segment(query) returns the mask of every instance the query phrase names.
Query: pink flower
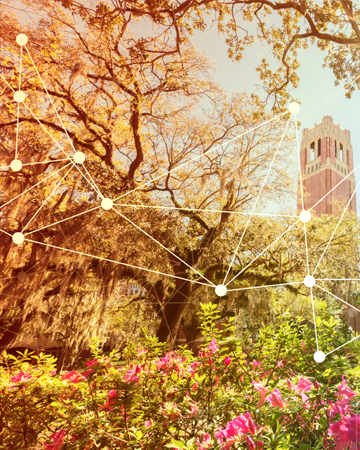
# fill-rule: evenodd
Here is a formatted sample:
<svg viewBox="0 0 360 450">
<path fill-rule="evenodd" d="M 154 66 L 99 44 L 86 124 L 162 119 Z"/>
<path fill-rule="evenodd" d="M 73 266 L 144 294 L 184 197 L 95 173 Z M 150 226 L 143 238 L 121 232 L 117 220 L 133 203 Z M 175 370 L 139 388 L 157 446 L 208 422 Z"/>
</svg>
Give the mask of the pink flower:
<svg viewBox="0 0 360 450">
<path fill-rule="evenodd" d="M 281 397 L 280 391 L 277 389 L 276 389 L 269 395 L 268 400 L 272 406 L 277 407 L 284 408 L 285 406 L 285 405 Z"/>
<path fill-rule="evenodd" d="M 224 362 L 225 362 L 225 366 L 228 367 L 230 365 L 231 361 L 231 357 L 227 356 L 226 355 Z"/>
<path fill-rule="evenodd" d="M 31 375 L 22 371 L 18 374 L 12 377 L 10 380 L 11 383 L 18 383 L 27 381 L 31 379 L 32 377 Z"/>
<path fill-rule="evenodd" d="M 249 450 L 255 450 L 256 446 L 255 448 L 255 444 L 254 441 L 250 438 L 252 437 L 246 436 L 246 441 L 248 449 Z"/>
<path fill-rule="evenodd" d="M 86 367 L 91 367 L 91 366 L 99 364 L 98 359 L 97 357 L 95 360 L 89 361 L 86 362 Z"/>
<path fill-rule="evenodd" d="M 295 385 L 295 389 L 301 392 L 306 392 L 311 390 L 313 385 L 312 384 L 310 381 L 302 377 L 301 377 L 297 385 Z"/>
<path fill-rule="evenodd" d="M 53 376 L 57 375 L 56 374 L 56 370 L 48 372 Z"/>
<path fill-rule="evenodd" d="M 192 390 L 197 390 L 198 388 L 198 384 L 196 381 L 192 386 Z"/>
<path fill-rule="evenodd" d="M 148 352 L 149 351 L 143 348 L 142 349 L 138 349 L 138 355 L 144 354 Z"/>
<path fill-rule="evenodd" d="M 247 424 L 251 433 L 254 434 L 256 433 L 256 429 L 255 424 L 253 421 L 249 412 L 248 411 L 245 415 L 245 416 L 247 419 Z"/>
<path fill-rule="evenodd" d="M 338 387 L 339 391 L 339 395 L 344 395 L 348 397 L 349 398 L 351 398 L 356 395 L 356 392 L 355 392 L 347 386 L 346 381 L 342 381 L 344 382 Z"/>
<path fill-rule="evenodd" d="M 215 433 L 215 437 L 217 440 L 217 442 L 219 445 L 222 444 L 224 439 L 226 439 L 227 433 L 226 435 L 226 430 L 224 430 L 220 425 L 219 428 L 219 432 Z"/>
<path fill-rule="evenodd" d="M 315 389 L 318 391 L 320 386 L 319 385 L 318 381 L 316 380 L 314 384 Z"/>
<path fill-rule="evenodd" d="M 328 431 L 329 437 L 335 438 L 334 439 L 336 443 L 336 449 L 334 450 L 344 450 L 348 448 L 351 442 L 347 437 L 347 432 L 348 430 L 344 420 L 333 423 L 330 426 Z"/>
<path fill-rule="evenodd" d="M 219 349 L 216 342 L 216 339 L 212 339 L 212 341 L 209 345 L 209 350 L 210 348 L 211 353 L 214 353 Z"/>
<path fill-rule="evenodd" d="M 303 350 L 307 349 L 306 348 L 305 344 L 303 343 L 305 342 L 300 342 L 300 346 L 301 345 Z"/>
<path fill-rule="evenodd" d="M 94 369 L 89 369 L 89 370 L 82 373 L 81 375 L 86 378 L 87 376 L 96 371 L 92 370 Z"/>
<path fill-rule="evenodd" d="M 193 417 L 199 410 L 199 409 L 196 405 L 192 404 L 189 406 L 191 407 L 191 411 L 189 415 L 191 417 Z"/>
<path fill-rule="evenodd" d="M 262 385 L 262 383 L 253 381 L 252 384 L 254 388 L 258 391 L 260 396 L 259 399 L 257 406 L 258 409 L 265 403 L 266 397 L 268 393 L 269 392 L 267 388 Z"/>
<path fill-rule="evenodd" d="M 360 441 L 360 416 L 358 415 L 354 415 L 347 421 L 346 425 L 348 429 L 347 434 L 347 438 L 353 442 L 355 443 L 359 443 Z"/>
<path fill-rule="evenodd" d="M 265 442 L 263 441 L 257 441 L 256 445 L 259 449 L 261 447 L 262 448 L 265 444 Z"/>
<path fill-rule="evenodd" d="M 119 396 L 116 390 L 113 390 L 109 391 L 107 400 L 105 404 L 98 409 L 102 410 L 100 409 L 105 409 L 108 411 L 112 411 L 113 409 L 112 404 L 116 404 L 115 403 Z"/>
<path fill-rule="evenodd" d="M 288 379 L 286 380 L 288 388 L 292 391 L 294 390 L 294 386 L 293 388 L 291 381 Z"/>
<path fill-rule="evenodd" d="M 152 425 L 152 421 L 151 420 L 147 420 L 146 422 L 145 420 L 144 426 L 147 427 L 151 427 Z"/>
<path fill-rule="evenodd" d="M 78 383 L 84 380 L 85 379 L 82 375 L 75 371 L 71 371 L 62 376 L 62 380 L 67 380 L 72 383 Z"/>
<path fill-rule="evenodd" d="M 256 362 L 258 361 L 252 361 L 253 366 L 253 370 L 257 369 L 255 368 L 260 368 L 261 362 L 262 361 Z"/>
<path fill-rule="evenodd" d="M 283 363 L 284 362 L 280 361 L 278 363 L 277 361 L 277 366 L 278 368 L 283 367 Z"/>
<path fill-rule="evenodd" d="M 50 440 L 54 443 L 53 444 L 49 444 L 43 443 L 44 447 L 45 445 L 46 450 L 56 450 L 60 449 L 63 444 L 63 440 L 66 434 L 66 432 L 65 430 L 61 430 L 55 433 L 50 436 Z"/>
</svg>

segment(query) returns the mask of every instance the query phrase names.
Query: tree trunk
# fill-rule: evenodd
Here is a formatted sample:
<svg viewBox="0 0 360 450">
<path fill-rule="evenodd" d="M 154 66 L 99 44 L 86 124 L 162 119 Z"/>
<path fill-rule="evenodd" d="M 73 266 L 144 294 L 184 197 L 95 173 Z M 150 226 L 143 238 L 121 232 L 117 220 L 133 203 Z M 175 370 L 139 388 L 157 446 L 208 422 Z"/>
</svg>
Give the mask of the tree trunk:
<svg viewBox="0 0 360 450">
<path fill-rule="evenodd" d="M 165 300 L 167 303 L 165 307 L 161 312 L 162 316 L 160 324 L 156 335 L 160 342 L 174 343 L 179 329 L 183 313 L 188 304 L 191 291 L 191 285 L 188 281 L 177 287 L 175 291 L 168 300 Z"/>
</svg>

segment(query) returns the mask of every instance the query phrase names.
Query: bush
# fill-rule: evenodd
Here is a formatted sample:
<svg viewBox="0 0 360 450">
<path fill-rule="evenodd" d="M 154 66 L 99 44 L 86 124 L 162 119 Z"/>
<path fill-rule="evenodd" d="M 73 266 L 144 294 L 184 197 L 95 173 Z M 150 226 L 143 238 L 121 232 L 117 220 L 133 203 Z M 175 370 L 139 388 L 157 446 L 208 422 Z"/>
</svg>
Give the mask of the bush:
<svg viewBox="0 0 360 450">
<path fill-rule="evenodd" d="M 175 351 L 170 351 L 145 331 L 140 348 L 130 344 L 123 353 L 125 361 L 120 364 L 118 352 L 114 351 L 106 358 L 99 349 L 99 339 L 94 339 L 91 344 L 92 360 L 87 361 L 83 368 L 56 376 L 54 357 L 40 355 L 37 366 L 29 365 L 29 354 L 24 354 L 19 358 L 4 354 L 4 363 L 11 362 L 12 366 L 0 368 L 0 435 L 1 449 L 41 448 L 49 450 L 82 449 L 162 449 L 169 448 L 201 450 L 206 449 L 298 449 L 349 448 L 357 438 L 358 416 L 358 359 L 355 341 L 329 355 L 323 364 L 315 363 L 313 356 L 316 346 L 314 332 L 305 326 L 294 326 L 287 314 L 279 315 L 277 326 L 262 328 L 258 339 L 254 343 L 246 333 L 241 338 L 225 337 L 214 327 L 219 315 L 215 305 L 201 305 L 201 326 L 205 339 L 197 358 L 184 346 Z M 347 341 L 351 336 L 340 322 L 332 320 L 324 304 L 322 315 L 317 324 L 319 349 L 334 349 Z M 227 329 L 235 332 L 231 317 Z"/>
</svg>

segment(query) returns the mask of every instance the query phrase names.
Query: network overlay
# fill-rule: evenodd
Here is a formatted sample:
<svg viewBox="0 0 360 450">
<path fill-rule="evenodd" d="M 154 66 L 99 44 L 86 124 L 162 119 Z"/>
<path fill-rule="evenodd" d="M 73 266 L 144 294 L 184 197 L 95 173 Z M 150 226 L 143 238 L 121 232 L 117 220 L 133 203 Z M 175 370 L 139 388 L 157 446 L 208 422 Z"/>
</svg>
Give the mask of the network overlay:
<svg viewBox="0 0 360 450">
<path fill-rule="evenodd" d="M 304 195 L 301 169 L 299 172 L 302 210 L 297 216 L 289 216 L 296 219 L 291 225 L 245 267 L 230 279 L 229 274 L 237 256 L 252 217 L 257 214 L 255 210 L 278 152 L 289 122 L 293 120 L 295 124 L 298 160 L 300 157 L 300 152 L 298 136 L 297 115 L 300 110 L 300 104 L 296 102 L 290 103 L 288 110 L 219 146 L 215 147 L 170 171 L 159 176 L 127 192 L 116 198 L 108 198 L 103 196 L 86 166 L 86 154 L 76 150 L 57 111 L 52 99 L 26 45 L 28 41 L 26 34 L 18 34 L 16 41 L 20 48 L 20 71 L 18 90 L 14 89 L 4 77 L 0 75 L 5 90 L 6 86 L 12 90 L 14 100 L 17 104 L 17 120 L 15 158 L 6 169 L 13 172 L 20 172 L 24 166 L 46 163 L 50 161 L 23 163 L 18 150 L 19 118 L 20 108 L 25 108 L 39 124 L 63 153 L 63 158 L 52 160 L 53 163 L 67 161 L 59 170 L 55 170 L 40 181 L 2 205 L 0 209 L 4 207 L 41 184 L 55 177 L 60 178 L 55 187 L 35 213 L 25 225 L 22 230 L 12 234 L 1 228 L 1 232 L 11 237 L 14 245 L 20 246 L 27 242 L 51 247 L 58 250 L 111 262 L 137 269 L 187 281 L 190 280 L 168 273 L 164 273 L 114 260 L 80 252 L 76 250 L 53 245 L 31 239 L 32 235 L 37 232 L 73 218 L 96 210 L 113 211 L 172 255 L 179 260 L 200 277 L 203 281 L 191 280 L 191 282 L 202 284 L 214 290 L 217 296 L 224 297 L 228 292 L 249 289 L 263 289 L 302 283 L 309 289 L 312 303 L 315 336 L 317 349 L 313 356 L 316 363 L 324 362 L 326 356 L 358 338 L 359 335 L 326 354 L 326 349 L 319 348 L 313 293 L 314 285 L 318 288 L 359 312 L 360 310 L 319 285 L 316 281 L 336 281 L 316 278 L 316 272 L 344 216 L 360 182 L 357 185 L 338 220 L 336 225 L 312 273 L 310 273 L 307 243 L 307 224 L 311 223 L 313 209 L 340 184 L 346 180 L 360 165 L 350 172 L 320 200 L 307 210 L 304 209 Z M 202 274 L 173 253 L 161 243 L 133 222 L 118 210 L 116 206 L 132 206 L 141 208 L 178 209 L 191 210 L 185 208 L 139 205 L 126 205 L 120 201 L 124 197 L 165 176 L 170 172 L 175 171 L 221 146 L 239 138 L 245 134 L 270 122 L 284 115 L 290 115 L 287 124 L 278 146 L 274 154 L 268 170 L 251 211 L 248 215 L 246 223 L 222 283 L 216 285 Z M 281 238 L 288 233 L 299 223 L 303 224 L 306 252 L 306 258 L 307 270 L 302 281 L 232 289 L 227 287 L 274 244 Z M 42 227 L 32 231 L 28 231 L 29 226 L 49 199 L 53 196 L 71 171 L 78 171 L 91 188 L 98 194 L 100 200 L 98 205 L 82 213 Z M 40 121 L 26 103 L 26 93 L 21 90 L 21 68 L 23 53 L 25 49 L 43 86 L 49 100 L 73 150 L 71 155 L 67 153 Z M 190 211 L 197 211 L 224 212 L 214 210 L 196 209 Z M 335 280 L 347 281 L 360 281 L 360 279 L 348 279 L 344 278 Z M 18 279 L 26 278 L 26 272 L 20 272 Z"/>
</svg>

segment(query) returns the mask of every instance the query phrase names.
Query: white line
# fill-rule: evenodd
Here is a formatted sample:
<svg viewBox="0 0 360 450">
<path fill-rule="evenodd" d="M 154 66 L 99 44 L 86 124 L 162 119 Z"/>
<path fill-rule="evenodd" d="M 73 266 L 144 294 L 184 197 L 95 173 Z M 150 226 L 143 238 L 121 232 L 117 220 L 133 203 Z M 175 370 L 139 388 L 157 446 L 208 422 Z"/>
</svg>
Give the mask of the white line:
<svg viewBox="0 0 360 450">
<path fill-rule="evenodd" d="M 18 147 L 18 140 L 19 122 L 19 114 L 20 104 L 18 101 L 17 110 L 17 120 L 16 133 L 16 137 L 15 154 L 15 158 L 13 159 L 17 159 Z"/>
<path fill-rule="evenodd" d="M 130 194 L 135 191 L 167 175 L 196 160 L 204 156 L 210 152 L 215 150 L 239 138 L 272 121 L 277 119 L 285 114 L 289 113 L 289 111 L 285 111 L 287 112 L 282 113 L 267 121 L 245 132 L 218 146 L 213 148 L 198 156 L 189 161 L 188 161 L 169 171 L 147 182 L 128 192 L 115 199 L 114 202 L 125 196 Z"/>
<path fill-rule="evenodd" d="M 308 251 L 307 238 L 306 229 L 306 225 L 304 222 L 304 230 L 305 244 L 306 254 L 307 270 L 308 275 L 310 274 L 309 269 L 309 264 Z"/>
<path fill-rule="evenodd" d="M 315 333 L 315 337 L 316 341 L 317 351 L 319 351 L 318 338 L 317 332 L 316 319 L 315 313 L 314 302 L 313 296 L 312 287 L 310 287 L 311 299 L 312 303 L 313 315 L 314 325 Z"/>
<path fill-rule="evenodd" d="M 83 212 L 70 217 L 45 226 L 35 230 L 25 233 L 24 232 L 24 236 L 26 236 L 30 234 L 32 234 L 39 231 L 50 227 L 74 218 L 79 216 L 90 212 L 100 208 L 102 206 L 98 206 Z"/>
<path fill-rule="evenodd" d="M 342 279 L 322 279 L 320 278 L 315 280 L 322 281 L 360 281 L 360 279 L 346 279 L 348 278 Z"/>
<path fill-rule="evenodd" d="M 59 250 L 66 251 L 77 254 L 97 259 L 114 263 L 137 269 L 146 271 L 175 278 L 189 282 L 194 283 L 200 284 L 206 286 L 212 287 L 211 285 L 207 284 L 194 280 L 185 279 L 185 278 L 170 274 L 168 274 L 153 270 L 139 267 L 134 265 L 127 264 L 122 262 L 120 262 L 106 258 L 99 257 L 81 252 L 69 249 L 63 248 L 49 244 L 32 240 L 30 239 L 25 239 L 26 241 L 54 248 Z"/>
<path fill-rule="evenodd" d="M 71 158 L 66 158 L 62 159 L 52 160 L 39 162 L 31 163 L 27 163 L 21 165 L 23 166 L 33 165 L 40 164 L 44 164 L 56 162 L 65 161 L 71 161 Z"/>
<path fill-rule="evenodd" d="M 34 62 L 29 51 L 25 45 L 26 50 L 36 71 L 37 74 L 45 90 L 50 101 L 59 120 L 64 130 L 64 131 L 68 138 L 73 148 L 73 144 L 69 136 L 68 135 L 63 123 L 56 109 L 45 85 L 42 79 Z M 63 150 L 67 157 L 70 158 L 70 156 Z"/>
<path fill-rule="evenodd" d="M 48 200 L 54 193 L 58 188 L 62 182 L 66 177 L 69 173 L 73 167 L 73 165 L 74 164 L 70 163 L 65 166 L 66 167 L 71 164 L 73 164 L 72 165 L 68 171 L 63 177 L 57 184 L 54 189 L 43 202 L 42 204 L 36 212 L 29 221 L 24 227 L 22 231 L 22 234 L 28 226 L 40 211 L 46 203 Z"/>
<path fill-rule="evenodd" d="M 238 211 L 216 210 L 210 209 L 181 208 L 173 207 L 145 205 L 115 203 L 113 204 L 117 206 L 134 207 L 146 208 L 163 209 L 173 210 L 196 211 L 206 212 L 221 213 L 227 213 L 248 215 L 252 213 L 249 213 Z M 291 217 L 296 218 L 300 216 L 296 215 L 288 215 L 278 214 L 258 213 L 253 213 L 252 215 L 262 216 L 281 217 Z"/>
<path fill-rule="evenodd" d="M 260 190 L 258 194 L 250 215 L 244 228 L 242 235 L 234 253 L 232 260 L 229 266 L 222 284 L 225 284 L 229 273 L 236 257 L 244 236 L 247 230 L 248 225 L 251 219 L 253 213 L 257 205 L 259 199 L 261 195 L 263 189 L 266 183 L 276 157 L 281 144 L 289 124 L 291 119 L 291 116 L 290 116 L 283 133 L 280 139 L 280 141 L 276 150 L 274 153 L 273 157 L 265 178 L 263 182 Z"/>
<path fill-rule="evenodd" d="M 104 199 L 105 198 L 102 194 L 100 190 L 97 186 L 95 182 L 86 168 L 84 164 L 80 165 L 84 168 L 89 177 L 91 181 L 89 183 L 88 179 L 87 181 L 97 192 L 100 197 L 100 198 Z M 84 176 L 85 180 L 86 178 L 84 174 L 81 174 Z"/>
<path fill-rule="evenodd" d="M 325 355 L 326 356 L 327 356 L 332 353 L 348 344 L 353 341 L 359 338 L 360 338 L 360 334 L 359 336 L 357 336 L 353 338 L 349 341 L 333 350 Z"/>
<path fill-rule="evenodd" d="M 26 104 L 27 103 L 23 103 L 24 105 L 30 113 L 50 137 L 59 148 L 67 157 L 67 159 L 71 160 L 71 158 L 65 151 L 59 143 L 49 132 L 46 128 L 35 115 L 32 111 Z M 84 178 L 85 179 L 87 183 L 89 183 L 92 188 L 94 188 L 91 183 L 86 177 L 79 169 L 76 164 L 76 166 L 75 167 Z M 15 92 L 14 90 L 8 82 L 3 78 L 1 74 L 0 75 L 13 92 Z M 68 135 L 66 130 L 64 129 L 65 132 L 70 141 L 73 148 L 73 144 L 70 139 Z M 60 121 L 63 127 L 64 128 L 63 124 L 60 118 Z M 56 109 L 55 111 L 58 116 Z M 51 97 L 50 100 L 52 102 Z M 74 151 L 76 151 L 75 148 Z"/>
<path fill-rule="evenodd" d="M 285 234 L 289 231 L 298 223 L 300 219 L 299 219 L 296 221 L 288 228 L 274 241 L 264 250 L 255 258 L 243 269 L 229 281 L 226 285 L 227 286 L 228 285 L 236 278 L 242 273 L 255 261 L 264 253 L 274 244 Z"/>
<path fill-rule="evenodd" d="M 297 124 L 297 117 L 295 113 L 295 127 L 296 135 L 297 147 L 297 151 L 299 163 L 300 184 L 301 194 L 302 208 L 304 211 L 304 200 L 303 189 L 302 174 L 301 159 L 299 142 Z"/>
<path fill-rule="evenodd" d="M 12 237 L 12 235 L 5 231 L 1 229 L 0 230 L 0 231 L 6 234 L 11 237 Z"/>
<path fill-rule="evenodd" d="M 62 120 L 55 106 L 42 78 L 39 73 L 37 68 L 35 64 L 27 47 L 25 46 L 27 52 L 35 69 L 40 80 L 52 105 L 60 123 L 69 141 L 72 148 L 73 148 L 74 152 L 76 152 L 76 150 L 71 139 L 70 138 Z M 94 181 L 94 186 L 98 191 L 101 197 L 104 198 L 101 194 L 100 190 L 99 190 Z M 82 174 L 82 175 L 88 183 L 90 183 L 89 182 L 76 165 L 77 170 Z M 91 180 L 91 176 L 89 174 L 90 178 Z"/>
<path fill-rule="evenodd" d="M 336 185 L 329 191 L 316 203 L 308 210 L 310 211 L 313 209 L 325 198 L 335 189 L 343 182 L 352 174 L 360 167 L 360 164 L 358 164 L 351 172 L 350 171 L 346 177 L 345 177 Z"/>
<path fill-rule="evenodd" d="M 279 284 L 271 285 L 267 285 L 250 287 L 234 289 L 229 289 L 228 292 L 235 291 L 247 290 L 252 289 L 268 288 L 282 286 L 297 284 L 303 283 L 303 281 L 298 281 L 300 282 L 292 282 Z"/>
<path fill-rule="evenodd" d="M 172 252 L 158 241 L 137 225 L 129 219 L 114 208 L 112 208 L 114 211 L 130 223 L 135 227 L 146 235 L 172 255 L 184 264 L 203 278 L 207 281 L 213 286 L 215 287 L 215 285 L 203 275 L 184 261 L 182 259 Z"/>
<path fill-rule="evenodd" d="M 24 194 L 28 192 L 49 178 L 50 178 L 68 166 L 69 165 L 66 165 L 54 172 L 50 175 L 46 177 L 42 180 L 37 183 L 20 194 L 15 197 L 4 204 L 0 206 L 0 210 L 2 208 L 16 199 Z"/>
<path fill-rule="evenodd" d="M 357 311 L 360 312 L 360 310 L 358 309 L 354 306 L 348 303 L 344 300 L 334 294 L 329 291 L 328 291 L 317 284 L 316 285 L 317 287 L 331 295 L 347 305 L 351 307 Z"/>
<path fill-rule="evenodd" d="M 22 67 L 22 46 L 20 46 L 20 62 L 19 79 L 19 92 L 21 88 L 21 83 Z"/>
<path fill-rule="evenodd" d="M 356 186 L 356 187 L 349 200 L 333 232 L 319 260 L 314 270 L 313 275 L 313 277 L 327 249 L 330 244 L 337 229 L 340 224 L 343 217 L 352 199 L 355 194 L 358 187 L 360 183 L 360 181 L 359 181 Z"/>
</svg>

